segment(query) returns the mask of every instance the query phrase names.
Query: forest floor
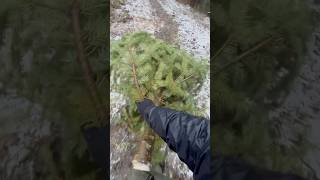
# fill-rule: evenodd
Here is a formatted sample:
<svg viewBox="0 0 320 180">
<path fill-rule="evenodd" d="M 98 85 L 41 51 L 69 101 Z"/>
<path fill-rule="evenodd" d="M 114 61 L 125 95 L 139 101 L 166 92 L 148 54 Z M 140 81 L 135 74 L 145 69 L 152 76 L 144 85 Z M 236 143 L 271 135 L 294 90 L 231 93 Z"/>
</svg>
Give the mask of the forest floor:
<svg viewBox="0 0 320 180">
<path fill-rule="evenodd" d="M 116 40 L 120 38 L 124 35 L 130 32 L 146 31 L 154 35 L 154 37 L 161 39 L 179 48 L 184 50 L 191 55 L 199 59 L 209 60 L 210 54 L 210 26 L 208 16 L 200 13 L 185 5 L 178 3 L 174 0 L 127 0 L 124 4 L 116 9 L 111 10 L 111 15 L 112 19 L 110 31 L 111 40 Z M 111 179 L 124 179 L 130 169 L 132 156 L 135 149 L 134 143 L 136 139 L 135 134 L 127 132 L 126 128 L 120 127 L 112 120 L 111 125 Z M 174 152 L 170 151 L 168 147 L 163 148 L 166 154 L 165 167 L 165 173 L 174 179 L 182 179 L 187 180 L 192 179 L 192 173 L 184 163 L 182 163 Z M 196 96 L 198 103 L 198 107 L 205 111 L 205 116 L 209 118 L 210 114 L 209 89 L 209 74 L 206 81 L 200 91 Z M 111 110 L 113 119 L 118 115 L 119 109 L 125 105 L 125 99 L 119 94 L 112 92 L 111 97 Z"/>
</svg>

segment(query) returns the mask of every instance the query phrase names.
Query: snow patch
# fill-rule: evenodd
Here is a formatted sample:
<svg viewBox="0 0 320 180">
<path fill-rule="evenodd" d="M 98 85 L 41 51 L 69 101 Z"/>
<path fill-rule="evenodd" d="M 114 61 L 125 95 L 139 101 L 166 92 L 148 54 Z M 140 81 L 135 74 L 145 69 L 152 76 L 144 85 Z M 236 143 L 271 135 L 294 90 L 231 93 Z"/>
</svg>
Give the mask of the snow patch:
<svg viewBox="0 0 320 180">
<path fill-rule="evenodd" d="M 203 84 L 196 97 L 195 98 L 197 101 L 197 105 L 199 109 L 205 113 L 204 116 L 209 119 L 210 119 L 210 79 L 209 72 Z"/>
<path fill-rule="evenodd" d="M 140 18 L 152 20 L 152 8 L 149 0 L 127 0 L 126 3 L 126 5 L 124 5 L 124 9 L 128 11 L 130 16 L 135 17 L 140 17 Z"/>
<path fill-rule="evenodd" d="M 158 0 L 164 10 L 173 17 L 174 21 L 178 24 L 178 36 L 180 43 L 181 47 L 189 53 L 198 58 L 210 59 L 210 22 L 208 17 L 197 12 L 188 6 L 179 3 L 174 0 Z"/>
<path fill-rule="evenodd" d="M 183 178 L 185 180 L 192 180 L 193 178 L 193 172 L 183 163 L 181 161 L 175 152 L 169 149 L 168 145 L 167 147 L 168 151 L 165 162 L 168 170 L 168 174 L 170 178 L 173 178 L 173 174 L 177 174 L 179 178 Z"/>
<path fill-rule="evenodd" d="M 165 11 L 172 16 L 174 20 L 178 25 L 178 36 L 180 48 L 186 50 L 188 53 L 197 58 L 204 59 L 209 61 L 210 57 L 210 19 L 206 16 L 197 12 L 190 7 L 179 3 L 174 0 L 159 0 L 160 4 Z M 210 116 L 210 73 L 208 72 L 206 79 L 198 94 L 195 98 L 197 101 L 197 106 L 206 113 L 204 114 L 209 120 Z"/>
<path fill-rule="evenodd" d="M 155 27 L 154 18 L 152 14 L 153 13 L 151 5 L 149 0 L 127 0 L 125 5 L 115 11 L 116 13 L 120 15 L 122 13 L 128 12 L 129 16 L 130 17 L 123 22 L 115 22 L 111 24 L 110 29 L 110 39 L 113 40 L 117 40 L 121 38 L 124 34 L 135 32 L 142 31 L 147 32 L 151 34 L 154 34 L 156 28 Z"/>
<path fill-rule="evenodd" d="M 112 91 L 110 93 L 110 116 L 111 122 L 115 122 L 116 120 L 120 118 L 120 113 L 119 111 L 126 105 L 126 101 L 125 97 L 122 94 Z"/>
</svg>

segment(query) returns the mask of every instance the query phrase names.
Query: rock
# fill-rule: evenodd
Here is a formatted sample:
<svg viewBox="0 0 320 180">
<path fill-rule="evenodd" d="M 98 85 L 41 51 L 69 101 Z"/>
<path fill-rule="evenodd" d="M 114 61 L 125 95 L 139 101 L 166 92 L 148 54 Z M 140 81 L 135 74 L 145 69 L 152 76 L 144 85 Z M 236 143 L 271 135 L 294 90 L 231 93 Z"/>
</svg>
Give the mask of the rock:
<svg viewBox="0 0 320 180">
<path fill-rule="evenodd" d="M 4 96 L 0 96 L 0 120 L 2 133 L 0 139 L 0 173 L 2 178 L 7 179 L 18 179 L 22 175 L 27 179 L 32 179 L 32 175 L 35 174 L 37 166 L 33 165 L 38 157 L 37 149 L 39 149 L 41 140 L 47 138 L 51 133 L 50 129 L 51 123 L 47 119 L 43 119 L 41 115 L 42 109 L 40 106 L 29 101 L 25 98 L 14 94 L 8 94 Z M 15 91 L 9 91 L 12 93 Z M 42 142 L 48 142 L 46 140 Z"/>
</svg>

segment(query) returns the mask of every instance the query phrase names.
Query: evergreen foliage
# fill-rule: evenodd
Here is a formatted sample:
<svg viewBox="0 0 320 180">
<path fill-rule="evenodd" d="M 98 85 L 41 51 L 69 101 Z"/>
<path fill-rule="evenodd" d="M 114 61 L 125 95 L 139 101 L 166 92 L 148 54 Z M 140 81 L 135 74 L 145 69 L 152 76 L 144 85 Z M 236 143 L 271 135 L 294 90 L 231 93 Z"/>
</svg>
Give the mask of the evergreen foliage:
<svg viewBox="0 0 320 180">
<path fill-rule="evenodd" d="M 149 34 L 144 32 L 139 32 L 124 36 L 121 40 L 116 41 L 111 43 L 111 75 L 113 83 L 112 88 L 128 97 L 128 108 L 122 114 L 122 118 L 128 123 L 132 130 L 137 131 L 143 130 L 143 124 L 140 116 L 136 108 L 135 102 L 141 98 L 146 97 L 152 100 L 158 105 L 192 113 L 198 115 L 202 114 L 196 106 L 196 102 L 194 98 L 197 91 L 202 84 L 208 71 L 208 65 L 202 61 L 194 59 L 185 52 L 167 44 L 161 40 L 155 39 Z M 156 146 L 155 151 L 159 150 L 160 146 Z M 136 77 L 137 83 L 135 81 Z"/>
<path fill-rule="evenodd" d="M 77 62 L 77 54 L 74 43 L 74 33 L 72 29 L 71 11 L 72 1 L 52 0 L 2 0 L 0 8 L 0 22 L 1 44 L 10 46 L 7 65 L 1 65 L 0 74 L 0 80 L 6 88 L 17 89 L 19 94 L 27 97 L 32 101 L 41 105 L 45 110 L 45 116 L 49 117 L 55 114 L 61 114 L 61 121 L 53 122 L 59 128 L 54 128 L 52 140 L 47 141 L 39 145 L 41 152 L 37 155 L 38 163 L 36 171 L 39 172 L 35 178 L 40 179 L 94 179 L 97 174 L 97 170 L 90 162 L 80 129 L 82 123 L 88 121 L 95 121 L 97 118 L 94 107 L 90 98 L 81 68 Z M 98 89 L 102 96 L 103 102 L 107 97 L 106 92 L 108 63 L 107 46 L 106 16 L 108 9 L 108 2 L 104 0 L 80 0 L 80 21 L 83 41 L 85 45 L 85 50 L 92 67 Z M 54 152 L 52 147 L 60 146 L 58 151 Z M 24 58 L 29 53 L 30 62 Z"/>
<path fill-rule="evenodd" d="M 214 43 L 212 47 L 214 49 L 211 61 L 213 69 L 213 88 L 211 96 L 213 104 L 213 112 L 215 119 L 212 130 L 216 136 L 212 137 L 214 151 L 229 154 L 238 154 L 254 164 L 276 170 L 299 173 L 305 176 L 304 166 L 298 157 L 303 157 L 309 146 L 305 138 L 305 130 L 299 132 L 297 144 L 290 146 L 280 143 L 282 120 L 271 121 L 268 117 L 268 112 L 280 104 L 278 99 L 285 94 L 292 81 L 296 76 L 300 66 L 303 62 L 306 49 L 304 42 L 306 42 L 312 29 L 311 10 L 303 0 L 263 0 L 259 1 L 251 0 L 215 0 L 213 4 L 213 37 Z"/>
<path fill-rule="evenodd" d="M 162 100 L 164 100 L 165 106 L 181 110 L 190 111 L 196 114 L 198 110 L 194 107 L 195 103 L 194 96 L 201 85 L 203 80 L 206 75 L 209 66 L 201 61 L 197 61 L 192 58 L 183 51 L 177 49 L 169 45 L 162 41 L 154 39 L 147 33 L 141 32 L 124 36 L 120 41 L 112 42 L 111 53 L 111 63 L 113 82 L 120 81 L 119 84 L 114 83 L 114 88 L 125 95 L 129 97 L 130 104 L 134 104 L 136 100 L 140 98 L 139 93 L 139 89 L 136 88 L 132 73 L 132 65 L 134 64 L 136 68 L 137 79 L 141 88 L 143 95 L 157 103 L 158 105 L 162 105 Z"/>
</svg>

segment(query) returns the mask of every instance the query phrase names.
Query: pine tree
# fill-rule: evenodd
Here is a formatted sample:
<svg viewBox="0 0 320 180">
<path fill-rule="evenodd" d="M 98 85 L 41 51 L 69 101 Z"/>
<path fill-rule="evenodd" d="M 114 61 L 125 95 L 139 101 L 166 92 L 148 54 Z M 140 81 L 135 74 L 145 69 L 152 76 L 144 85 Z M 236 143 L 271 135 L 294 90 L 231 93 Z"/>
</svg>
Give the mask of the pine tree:
<svg viewBox="0 0 320 180">
<path fill-rule="evenodd" d="M 152 38 L 150 34 L 143 32 L 129 34 L 125 36 L 120 40 L 111 43 L 111 75 L 113 83 L 112 88 L 126 96 L 128 99 L 128 109 L 122 113 L 122 119 L 131 126 L 131 129 L 136 132 L 142 131 L 142 135 L 147 131 L 139 114 L 137 111 L 135 101 L 146 97 L 154 101 L 158 105 L 192 113 L 201 116 L 201 112 L 196 107 L 195 94 L 202 84 L 208 71 L 208 65 L 202 61 L 194 59 L 185 52 L 165 43 L 163 41 Z M 159 149 L 155 149 L 155 155 Z M 158 144 L 156 148 L 161 148 Z"/>
<path fill-rule="evenodd" d="M 287 147 L 277 141 L 281 135 L 281 129 L 275 124 L 281 124 L 281 120 L 272 123 L 268 118 L 268 112 L 274 108 L 278 98 L 287 91 L 292 81 L 296 76 L 300 66 L 303 62 L 306 49 L 305 43 L 312 29 L 311 10 L 305 1 L 298 0 L 294 1 L 288 0 L 279 1 L 275 0 L 264 0 L 260 1 L 248 0 L 218 0 L 213 2 L 213 25 L 214 53 L 211 59 L 213 70 L 213 92 L 211 96 L 214 109 L 213 113 L 215 118 L 213 129 L 214 135 L 212 141 L 215 152 L 223 152 L 227 154 L 237 154 L 242 156 L 253 164 L 267 168 L 304 174 L 304 165 L 297 156 L 303 157 L 308 147 L 306 139 L 302 138 L 295 147 Z"/>
</svg>

